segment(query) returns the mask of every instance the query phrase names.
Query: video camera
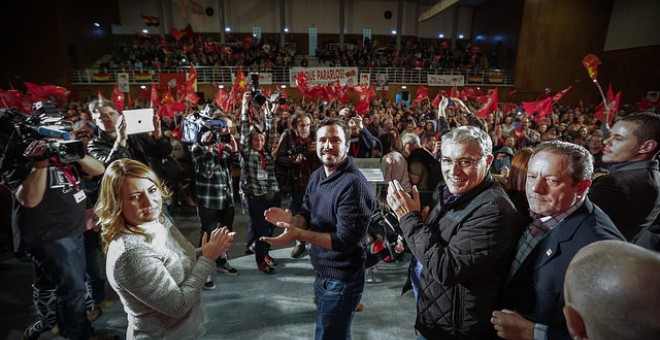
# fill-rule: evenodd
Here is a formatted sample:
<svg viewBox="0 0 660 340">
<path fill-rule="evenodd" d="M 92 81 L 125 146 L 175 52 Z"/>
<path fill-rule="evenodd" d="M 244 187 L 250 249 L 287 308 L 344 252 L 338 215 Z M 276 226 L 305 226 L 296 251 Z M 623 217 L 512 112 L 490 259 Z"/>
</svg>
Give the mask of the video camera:
<svg viewBox="0 0 660 340">
<path fill-rule="evenodd" d="M 308 150 L 308 146 L 306 145 L 298 145 L 286 151 L 287 156 L 296 156 L 299 154 L 303 154 L 307 152 Z"/>
<path fill-rule="evenodd" d="M 45 158 L 55 157 L 61 163 L 70 163 L 82 159 L 85 155 L 85 151 L 83 143 L 77 140 L 69 141 L 70 135 L 69 133 L 73 128 L 72 124 L 59 121 L 64 117 L 51 102 L 38 102 L 33 105 L 33 110 L 32 114 L 26 114 L 14 108 L 8 109 L 0 109 L 0 124 L 4 127 L 13 127 L 16 136 L 23 136 L 22 142 L 31 142 L 35 140 L 50 138 L 56 138 L 65 140 L 63 141 L 50 141 L 47 143 L 48 149 L 44 155 Z M 7 130 L 2 133 L 10 133 Z"/>
<path fill-rule="evenodd" d="M 231 136 L 229 132 L 220 132 L 220 129 L 223 129 L 227 127 L 226 121 L 222 119 L 213 119 L 211 120 L 207 120 L 204 125 L 207 129 L 213 132 L 213 137 L 209 143 L 212 144 L 216 142 L 223 143 L 227 144 L 231 142 Z"/>
<path fill-rule="evenodd" d="M 252 88 L 251 86 L 252 102 L 260 106 L 264 105 L 267 101 L 271 100 L 265 96 L 259 88 L 259 73 L 250 73 Z M 277 104 L 281 105 L 290 102 L 290 99 L 284 98 L 282 93 L 276 92 L 278 95 Z"/>
</svg>

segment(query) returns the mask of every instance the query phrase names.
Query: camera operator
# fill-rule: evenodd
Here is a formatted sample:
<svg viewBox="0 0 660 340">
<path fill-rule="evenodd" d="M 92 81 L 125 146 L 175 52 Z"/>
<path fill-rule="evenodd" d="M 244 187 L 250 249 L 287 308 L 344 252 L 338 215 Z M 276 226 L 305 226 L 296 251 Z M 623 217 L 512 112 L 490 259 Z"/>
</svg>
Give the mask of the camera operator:
<svg viewBox="0 0 660 340">
<path fill-rule="evenodd" d="M 310 114 L 302 112 L 298 112 L 291 120 L 292 128 L 286 129 L 281 136 L 277 149 L 278 151 L 276 162 L 280 167 L 289 170 L 283 175 L 292 181 L 291 198 L 291 203 L 289 208 L 294 215 L 298 213 L 302 205 L 302 202 L 310 175 L 320 164 L 315 154 L 316 150 L 315 139 L 311 132 L 311 124 L 312 118 Z M 300 257 L 304 252 L 306 247 L 305 243 L 297 240 L 296 245 L 292 250 L 291 257 L 296 258 Z"/>
<path fill-rule="evenodd" d="M 116 108 L 115 104 L 106 100 L 94 100 L 89 106 L 95 121 L 99 128 L 98 135 L 88 143 L 88 152 L 107 166 L 115 160 L 125 158 L 137 160 L 147 165 L 156 172 L 159 177 L 163 178 L 163 158 L 169 156 L 172 151 L 172 147 L 168 139 L 163 137 L 161 126 L 158 116 L 154 115 L 154 125 L 155 129 L 152 134 L 142 133 L 128 136 L 126 132 L 126 122 Z"/>
<path fill-rule="evenodd" d="M 17 132 L 12 137 L 3 166 L 3 178 L 12 191 L 12 224 L 15 251 L 25 251 L 34 263 L 34 277 L 33 286 L 35 291 L 47 291 L 54 290 L 58 301 L 57 318 L 61 335 L 71 339 L 87 339 L 93 332 L 86 313 L 85 252 L 83 241 L 86 218 L 86 198 L 82 183 L 82 173 L 96 177 L 104 172 L 104 164 L 87 154 L 67 159 L 68 154 L 62 155 L 62 151 L 55 148 L 59 141 L 40 138 L 35 139 Z M 32 332 L 32 327 L 27 328 L 23 338 L 36 338 L 40 334 Z"/>
<path fill-rule="evenodd" d="M 230 133 L 232 122 L 228 117 L 214 120 L 217 124 L 207 131 L 201 130 L 200 141 L 192 146 L 192 156 L 195 172 L 197 199 L 197 211 L 201 226 L 201 236 L 205 232 L 209 234 L 217 227 L 226 227 L 233 232 L 233 222 L 235 213 L 233 183 L 231 172 L 232 164 L 238 161 L 238 144 Z M 216 259 L 216 268 L 230 275 L 238 275 L 238 271 L 228 263 L 226 253 Z M 211 289 L 215 286 L 209 276 L 205 285 L 205 289 Z"/>
</svg>

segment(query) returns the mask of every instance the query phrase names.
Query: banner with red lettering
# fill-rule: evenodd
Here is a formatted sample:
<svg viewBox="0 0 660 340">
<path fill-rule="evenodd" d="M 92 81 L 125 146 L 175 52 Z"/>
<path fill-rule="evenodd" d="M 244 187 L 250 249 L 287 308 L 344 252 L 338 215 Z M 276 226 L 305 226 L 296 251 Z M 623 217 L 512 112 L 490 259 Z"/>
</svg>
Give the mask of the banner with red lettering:
<svg viewBox="0 0 660 340">
<path fill-rule="evenodd" d="M 312 85 L 323 85 L 338 81 L 341 86 L 353 86 L 358 85 L 359 81 L 358 76 L 358 67 L 352 67 L 293 67 L 290 71 L 290 87 L 296 87 L 296 79 L 298 79 L 298 74 L 302 72 L 305 76 L 306 80 Z"/>
</svg>

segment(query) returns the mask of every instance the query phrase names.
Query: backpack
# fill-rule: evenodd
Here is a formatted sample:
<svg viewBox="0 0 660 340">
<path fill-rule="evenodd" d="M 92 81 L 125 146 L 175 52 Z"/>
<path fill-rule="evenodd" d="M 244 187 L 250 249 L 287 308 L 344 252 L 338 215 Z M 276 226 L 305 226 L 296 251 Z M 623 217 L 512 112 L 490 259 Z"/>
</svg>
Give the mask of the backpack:
<svg viewBox="0 0 660 340">
<path fill-rule="evenodd" d="M 427 187 L 430 188 L 430 191 L 434 191 L 440 186 L 444 186 L 445 182 L 443 177 L 442 172 L 441 162 L 437 160 L 428 152 L 424 148 L 419 148 L 412 151 L 408 157 L 408 163 L 418 162 L 422 163 L 425 167 L 427 171 L 428 175 L 427 180 Z"/>
</svg>

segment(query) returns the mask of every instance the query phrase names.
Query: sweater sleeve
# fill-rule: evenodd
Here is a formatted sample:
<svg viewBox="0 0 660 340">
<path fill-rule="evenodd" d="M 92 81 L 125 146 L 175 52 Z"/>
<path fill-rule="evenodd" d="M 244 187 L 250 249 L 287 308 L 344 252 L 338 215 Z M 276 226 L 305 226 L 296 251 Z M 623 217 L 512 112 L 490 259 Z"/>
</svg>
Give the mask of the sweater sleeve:
<svg viewBox="0 0 660 340">
<path fill-rule="evenodd" d="M 351 183 L 348 183 L 338 195 L 335 201 L 338 203 L 337 210 L 337 222 L 336 231 L 331 233 L 332 250 L 340 252 L 354 251 L 361 246 L 361 241 L 366 233 L 368 225 L 374 206 L 375 199 L 369 187 L 355 180 Z"/>
<path fill-rule="evenodd" d="M 214 262 L 209 258 L 200 256 L 195 263 L 190 275 L 179 286 L 166 269 L 158 254 L 145 247 L 129 249 L 119 256 L 114 267 L 114 276 L 117 286 L 125 291 L 139 301 L 160 313 L 173 317 L 181 317 L 187 313 L 198 300 L 206 278 L 214 268 Z"/>
</svg>

